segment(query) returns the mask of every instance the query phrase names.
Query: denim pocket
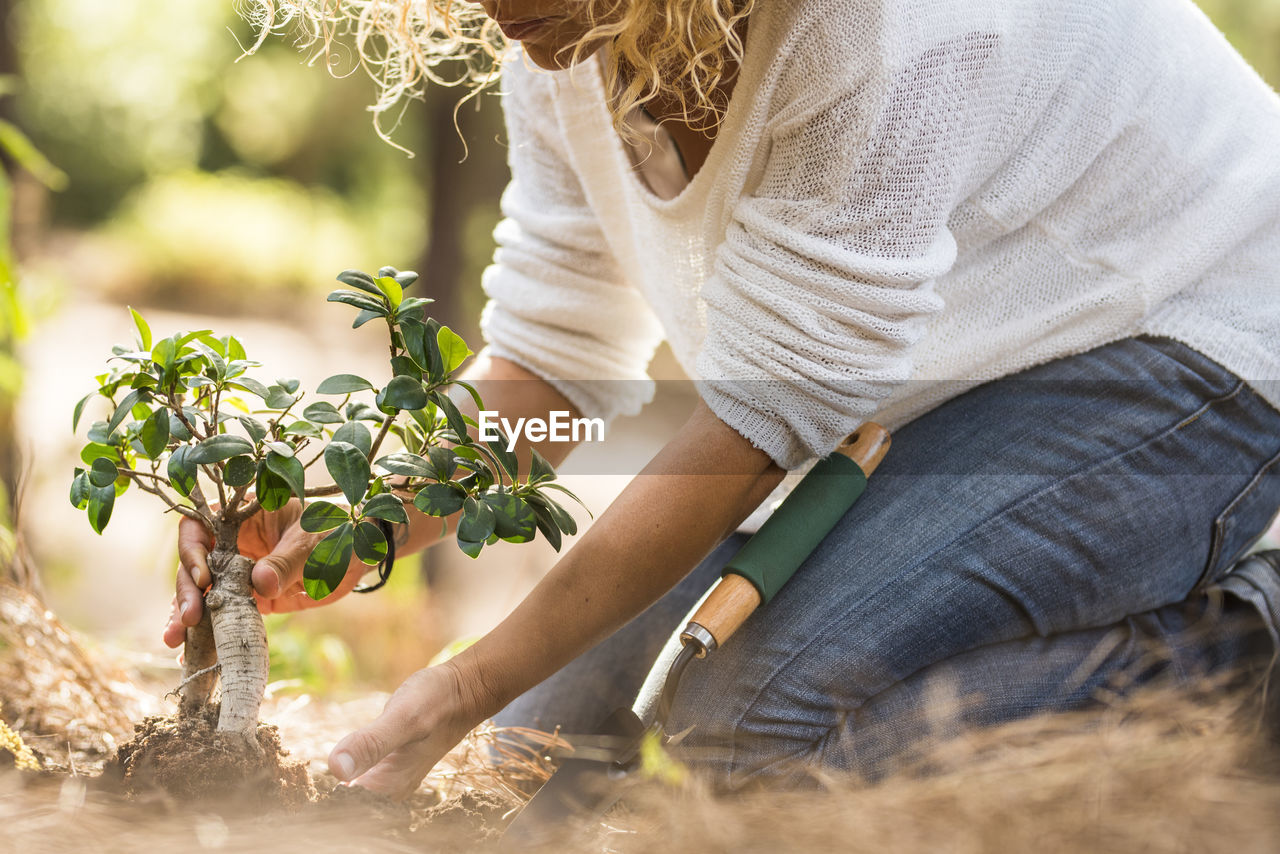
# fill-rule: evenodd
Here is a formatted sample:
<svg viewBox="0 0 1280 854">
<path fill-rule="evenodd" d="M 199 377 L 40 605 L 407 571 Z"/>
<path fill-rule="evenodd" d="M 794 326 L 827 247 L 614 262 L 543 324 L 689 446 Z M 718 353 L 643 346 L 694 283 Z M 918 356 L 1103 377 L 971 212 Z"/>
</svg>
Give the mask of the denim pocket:
<svg viewBox="0 0 1280 854">
<path fill-rule="evenodd" d="M 1218 580 L 1266 533 L 1267 526 L 1280 508 L 1280 452 L 1264 463 L 1242 490 L 1214 520 L 1208 563 L 1195 589 L 1200 590 Z"/>
</svg>

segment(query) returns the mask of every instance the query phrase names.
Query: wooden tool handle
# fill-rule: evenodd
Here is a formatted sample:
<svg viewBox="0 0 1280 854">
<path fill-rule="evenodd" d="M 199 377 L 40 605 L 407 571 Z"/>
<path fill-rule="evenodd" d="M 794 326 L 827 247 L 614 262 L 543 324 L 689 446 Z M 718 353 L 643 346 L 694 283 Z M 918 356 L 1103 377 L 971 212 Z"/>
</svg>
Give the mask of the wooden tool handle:
<svg viewBox="0 0 1280 854">
<path fill-rule="evenodd" d="M 877 424 L 868 422 L 845 438 L 834 451 L 849 458 L 859 465 L 866 477 L 870 477 L 883 460 L 889 449 L 891 442 L 890 434 L 885 428 Z"/>
<path fill-rule="evenodd" d="M 683 635 L 687 641 L 695 641 L 710 650 L 722 645 L 762 603 L 763 599 L 757 584 L 741 574 L 729 573 L 724 576 L 695 613 Z M 890 434 L 878 424 L 867 423 L 844 439 L 834 451 L 852 460 L 868 478 L 877 468 L 890 447 Z M 774 528 L 766 533 L 767 523 L 757 536 L 786 537 L 788 532 Z M 710 638 L 696 630 L 698 626 L 710 634 Z M 824 536 L 831 530 L 828 526 L 820 533 Z M 804 481 L 795 491 L 801 492 Z"/>
</svg>

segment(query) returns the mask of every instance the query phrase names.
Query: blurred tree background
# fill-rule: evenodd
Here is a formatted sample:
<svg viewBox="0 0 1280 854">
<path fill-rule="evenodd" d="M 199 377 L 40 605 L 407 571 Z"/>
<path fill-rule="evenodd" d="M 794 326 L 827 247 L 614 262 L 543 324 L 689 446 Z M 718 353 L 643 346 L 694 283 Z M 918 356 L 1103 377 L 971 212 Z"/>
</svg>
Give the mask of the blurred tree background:
<svg viewBox="0 0 1280 854">
<path fill-rule="evenodd" d="M 335 50 L 331 68 L 300 53 L 287 38 L 271 37 L 257 55 L 239 60 L 255 33 L 238 17 L 234 0 L 191 0 L 174 4 L 140 0 L 0 0 L 0 75 L 9 74 L 14 96 L 0 99 L 0 117 L 15 123 L 68 178 L 64 183 L 18 168 L 13 157 L 1 154 L 8 178 L 0 195 L 0 245 L 0 271 L 22 269 L 21 277 L 4 275 L 0 306 L 0 476 L 7 495 L 16 487 L 24 442 L 49 441 L 43 436 L 18 435 L 12 413 L 21 378 L 14 358 L 23 318 L 58 329 L 58 318 L 92 303 L 199 316 L 230 331 L 248 319 L 270 318 L 302 341 L 317 337 L 312 313 L 299 307 L 322 302 L 337 270 L 386 264 L 421 270 L 436 315 L 475 343 L 480 272 L 491 256 L 498 196 L 507 178 L 498 99 L 489 94 L 467 103 L 457 115 L 470 156 L 454 131 L 454 107 L 463 92 L 440 88 L 407 105 L 392 137 L 417 155 L 411 158 L 376 137 L 368 110 L 375 87 L 351 56 Z M 1280 84 L 1280 0 L 1199 0 L 1202 7 L 1273 87 Z M 384 615 L 315 623 L 326 634 L 324 664 L 319 666 L 287 641 L 272 644 L 284 676 L 351 671 L 350 638 L 377 623 L 416 632 L 422 587 L 399 579 L 400 623 Z M 37 559 L 56 588 L 87 572 L 53 532 Z M 42 453 L 40 518 L 54 518 L 42 502 L 62 500 L 71 465 L 46 467 Z M 69 405 L 29 421 L 70 448 Z M 95 348 L 85 357 L 99 361 L 106 347 L 80 336 L 98 332 L 78 314 L 61 346 Z M 385 668 L 358 661 L 356 669 L 374 679 L 411 667 L 385 648 L 373 655 Z M 44 342 L 34 340 L 23 352 L 29 374 L 51 355 Z M 78 398 L 90 373 L 63 376 L 68 399 Z M 172 554 L 164 554 L 155 575 L 171 573 Z M 286 618 L 272 630 L 284 639 L 294 618 Z M 161 615 L 147 604 L 151 624 Z"/>
</svg>

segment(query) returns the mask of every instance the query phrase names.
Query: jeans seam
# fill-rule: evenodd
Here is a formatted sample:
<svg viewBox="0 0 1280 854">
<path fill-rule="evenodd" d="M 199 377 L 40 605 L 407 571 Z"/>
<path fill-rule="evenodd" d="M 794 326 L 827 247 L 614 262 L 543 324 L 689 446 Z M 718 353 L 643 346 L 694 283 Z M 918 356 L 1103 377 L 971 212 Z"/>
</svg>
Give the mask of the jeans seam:
<svg viewBox="0 0 1280 854">
<path fill-rule="evenodd" d="M 1209 557 L 1202 575 L 1193 589 L 1199 591 L 1220 579 L 1257 539 L 1245 543 L 1226 561 L 1227 567 L 1223 572 L 1215 575 L 1213 571 L 1221 556 L 1221 549 L 1226 536 L 1226 523 L 1241 503 L 1250 496 L 1270 470 L 1280 462 L 1280 450 L 1261 465 L 1250 480 L 1216 517 L 1213 526 L 1213 540 Z M 1259 537 L 1266 533 L 1259 532 Z"/>
<path fill-rule="evenodd" d="M 1146 447 L 1176 432 L 1199 418 L 1214 405 L 1232 400 L 1246 385 L 1243 380 L 1238 380 L 1234 388 L 1228 392 L 1206 400 L 1189 415 L 1127 448 L 1116 452 L 1060 480 L 1046 485 L 1007 504 L 906 567 L 894 579 L 898 581 L 909 580 L 941 552 L 1005 516 L 1022 505 L 1038 498 L 1067 480 L 1084 474 Z M 761 685 L 736 721 L 730 732 L 729 780 L 739 769 L 739 747 L 737 734 L 741 726 L 776 680 L 792 663 L 804 655 L 820 640 L 828 636 L 834 626 L 844 621 L 849 613 L 862 602 L 883 590 L 891 582 L 885 581 L 813 633 L 814 637 L 797 652 L 777 667 Z"/>
</svg>

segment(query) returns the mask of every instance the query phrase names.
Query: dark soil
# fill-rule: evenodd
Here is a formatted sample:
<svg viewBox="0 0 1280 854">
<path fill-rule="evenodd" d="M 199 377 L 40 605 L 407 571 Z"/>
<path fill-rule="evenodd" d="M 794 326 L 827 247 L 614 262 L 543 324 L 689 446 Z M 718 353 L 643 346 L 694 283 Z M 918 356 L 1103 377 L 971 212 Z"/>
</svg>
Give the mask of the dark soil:
<svg viewBox="0 0 1280 854">
<path fill-rule="evenodd" d="M 200 717 L 178 718 L 173 716 L 149 717 L 135 726 L 134 738 L 122 745 L 105 767 L 101 780 L 108 785 L 118 785 L 127 796 L 163 794 L 181 801 L 196 801 L 206 806 L 227 806 L 256 813 L 280 810 L 296 811 L 315 799 L 316 794 L 304 764 L 288 760 L 275 727 L 259 723 L 256 751 L 233 735 L 216 732 L 219 705 L 211 704 Z"/>
</svg>

